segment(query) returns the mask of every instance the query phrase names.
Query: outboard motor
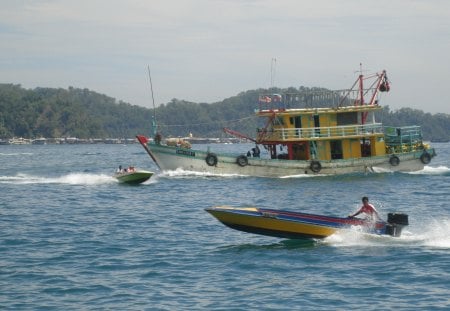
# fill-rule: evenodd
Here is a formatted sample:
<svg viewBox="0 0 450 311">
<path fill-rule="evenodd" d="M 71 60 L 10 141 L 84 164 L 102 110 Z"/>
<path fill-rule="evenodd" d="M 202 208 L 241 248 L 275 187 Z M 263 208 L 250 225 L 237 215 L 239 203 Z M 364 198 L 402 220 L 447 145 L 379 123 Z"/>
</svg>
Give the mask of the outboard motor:
<svg viewBox="0 0 450 311">
<path fill-rule="evenodd" d="M 407 226 L 409 225 L 408 216 L 407 214 L 399 213 L 388 213 L 388 217 L 387 221 L 388 223 L 386 226 L 386 234 L 390 235 L 394 237 L 399 237 L 401 234 L 403 227 Z"/>
</svg>

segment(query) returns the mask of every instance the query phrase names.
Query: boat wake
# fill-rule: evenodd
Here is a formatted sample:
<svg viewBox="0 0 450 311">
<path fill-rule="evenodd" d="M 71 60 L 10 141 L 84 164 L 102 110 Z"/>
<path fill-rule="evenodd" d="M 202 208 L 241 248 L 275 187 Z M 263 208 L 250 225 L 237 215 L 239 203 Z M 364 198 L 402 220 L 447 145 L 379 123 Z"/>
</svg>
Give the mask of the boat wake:
<svg viewBox="0 0 450 311">
<path fill-rule="evenodd" d="M 287 179 L 294 178 L 292 179 L 299 178 L 310 178 L 327 176 L 331 176 L 332 175 L 324 174 L 313 174 L 315 175 L 309 174 L 300 174 L 296 175 L 290 175 L 278 177 L 281 179 Z"/>
<path fill-rule="evenodd" d="M 403 230 L 401 237 L 395 237 L 384 235 L 383 236 L 364 233 L 361 229 L 356 227 L 346 230 L 341 230 L 319 242 L 328 245 L 336 247 L 361 246 L 380 246 L 384 247 L 388 246 L 405 247 L 422 247 L 431 248 L 450 249 L 450 219 L 445 219 L 443 220 L 433 220 L 425 224 L 419 228 L 409 227 Z"/>
<path fill-rule="evenodd" d="M 170 170 L 164 171 L 158 176 L 163 177 L 173 178 L 180 177 L 213 177 L 236 178 L 246 178 L 250 177 L 252 178 L 256 176 L 243 175 L 241 174 L 216 174 L 209 172 L 202 172 L 185 170 L 180 168 L 176 170 Z M 316 175 L 308 174 L 298 174 L 296 175 L 289 175 L 278 177 L 281 179 L 311 178 L 323 176 L 330 176 L 326 174 L 314 174 Z"/>
<path fill-rule="evenodd" d="M 27 155 L 33 155 L 33 153 L 26 152 L 23 152 L 19 153 L 0 153 L 0 156 L 4 156 L 6 157 L 11 156 L 16 157 L 14 156 Z"/>
<path fill-rule="evenodd" d="M 444 219 L 438 220 L 434 219 L 426 224 L 421 230 L 422 233 L 418 234 L 411 234 L 411 236 L 407 235 L 406 238 L 411 238 L 414 243 L 420 242 L 418 243 L 428 247 L 435 248 L 450 249 L 450 219 Z"/>
<path fill-rule="evenodd" d="M 18 174 L 14 176 L 0 176 L 0 183 L 7 184 L 59 184 L 82 185 L 92 185 L 114 183 L 118 181 L 111 176 L 103 174 L 72 173 L 58 177 L 35 176 L 26 174 Z"/>
<path fill-rule="evenodd" d="M 394 171 L 385 168 L 377 167 L 373 167 L 372 170 L 373 173 L 391 173 Z"/>
<path fill-rule="evenodd" d="M 178 170 L 172 170 L 164 171 L 158 175 L 160 176 L 158 177 L 178 178 L 191 177 L 221 177 L 232 178 L 249 177 L 245 175 L 233 174 L 215 174 L 208 172 L 201 172 L 185 170 L 181 169 L 176 169 Z"/>
<path fill-rule="evenodd" d="M 414 172 L 410 172 L 407 174 L 418 175 L 450 175 L 450 168 L 449 168 L 446 166 L 430 167 L 432 166 L 425 166 L 423 170 Z"/>
</svg>

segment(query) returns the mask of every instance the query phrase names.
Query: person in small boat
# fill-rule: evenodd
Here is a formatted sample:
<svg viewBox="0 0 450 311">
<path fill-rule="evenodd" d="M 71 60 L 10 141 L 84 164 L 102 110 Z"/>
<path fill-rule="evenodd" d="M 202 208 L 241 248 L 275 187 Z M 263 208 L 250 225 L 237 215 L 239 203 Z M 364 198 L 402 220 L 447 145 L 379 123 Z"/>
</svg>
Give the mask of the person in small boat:
<svg viewBox="0 0 450 311">
<path fill-rule="evenodd" d="M 360 214 L 365 214 L 368 219 L 375 221 L 381 220 L 381 218 L 373 205 L 369 203 L 369 200 L 367 196 L 364 196 L 362 199 L 363 206 L 355 213 L 348 216 L 350 218 L 352 218 Z"/>
<path fill-rule="evenodd" d="M 256 144 L 255 148 L 252 148 L 252 156 L 255 157 L 259 158 L 260 156 L 260 150 L 258 146 Z"/>
<path fill-rule="evenodd" d="M 160 145 L 161 143 L 161 141 L 162 137 L 160 133 L 159 132 L 155 134 L 154 140 L 155 144 Z"/>
<path fill-rule="evenodd" d="M 120 164 L 119 167 L 117 171 L 115 172 L 117 173 L 121 173 L 122 171 L 122 167 Z"/>
</svg>

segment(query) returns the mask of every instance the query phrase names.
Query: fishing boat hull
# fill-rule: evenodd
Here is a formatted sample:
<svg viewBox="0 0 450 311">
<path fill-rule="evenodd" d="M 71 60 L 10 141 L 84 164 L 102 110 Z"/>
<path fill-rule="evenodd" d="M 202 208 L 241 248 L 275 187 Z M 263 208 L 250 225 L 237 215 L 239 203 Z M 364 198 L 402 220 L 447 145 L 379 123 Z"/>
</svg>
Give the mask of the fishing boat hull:
<svg viewBox="0 0 450 311">
<path fill-rule="evenodd" d="M 162 171 L 166 171 L 180 169 L 211 174 L 230 174 L 263 177 L 281 177 L 305 174 L 318 174 L 333 175 L 353 173 L 363 173 L 379 171 L 397 171 L 406 172 L 422 170 L 425 165 L 421 159 L 423 151 L 410 152 L 396 155 L 398 162 L 391 161 L 392 155 L 339 160 L 320 161 L 268 159 L 252 157 L 248 157 L 242 154 L 220 154 L 212 152 L 158 144 L 152 143 L 148 143 L 146 146 L 152 157 Z M 435 150 L 431 149 L 427 151 L 432 154 Z M 242 158 L 244 162 L 239 162 Z M 316 165 L 320 165 L 320 170 Z"/>
<path fill-rule="evenodd" d="M 154 173 L 153 172 L 145 171 L 139 170 L 141 171 L 129 172 L 117 173 L 113 176 L 120 182 L 118 183 L 131 184 L 139 184 L 144 182 L 151 178 L 151 177 Z"/>
<path fill-rule="evenodd" d="M 248 207 L 238 208 L 226 206 L 219 206 L 204 209 L 225 225 L 233 229 L 250 233 L 282 238 L 293 239 L 323 239 L 335 233 L 339 230 L 358 226 L 368 233 L 382 235 L 400 236 L 404 226 L 408 225 L 408 219 L 406 214 L 388 214 L 388 222 L 381 221 L 374 223 L 365 220 L 354 218 L 343 218 L 286 211 Z"/>
</svg>

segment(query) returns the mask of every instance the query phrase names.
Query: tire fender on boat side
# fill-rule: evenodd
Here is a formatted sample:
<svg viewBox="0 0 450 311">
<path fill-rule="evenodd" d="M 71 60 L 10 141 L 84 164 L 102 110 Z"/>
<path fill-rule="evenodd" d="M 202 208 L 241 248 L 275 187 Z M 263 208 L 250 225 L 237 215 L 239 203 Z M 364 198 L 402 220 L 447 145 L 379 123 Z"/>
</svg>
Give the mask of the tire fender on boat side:
<svg viewBox="0 0 450 311">
<path fill-rule="evenodd" d="M 320 172 L 320 171 L 322 167 L 320 162 L 318 161 L 312 161 L 310 165 L 310 169 L 314 172 L 316 173 Z"/>
<path fill-rule="evenodd" d="M 243 155 L 241 155 L 236 158 L 236 162 L 239 166 L 243 167 L 247 165 L 248 165 L 248 160 L 247 156 Z"/>
<path fill-rule="evenodd" d="M 207 165 L 212 166 L 216 166 L 218 162 L 218 158 L 217 158 L 216 154 L 212 153 L 208 153 L 205 159 L 205 160 L 207 164 Z"/>
<path fill-rule="evenodd" d="M 400 162 L 400 158 L 399 160 L 398 156 L 394 155 L 392 155 L 389 160 L 389 163 L 393 166 L 398 166 Z"/>
<path fill-rule="evenodd" d="M 420 159 L 423 164 L 427 164 L 430 163 L 431 159 L 431 155 L 428 152 L 424 151 L 420 157 Z"/>
</svg>

